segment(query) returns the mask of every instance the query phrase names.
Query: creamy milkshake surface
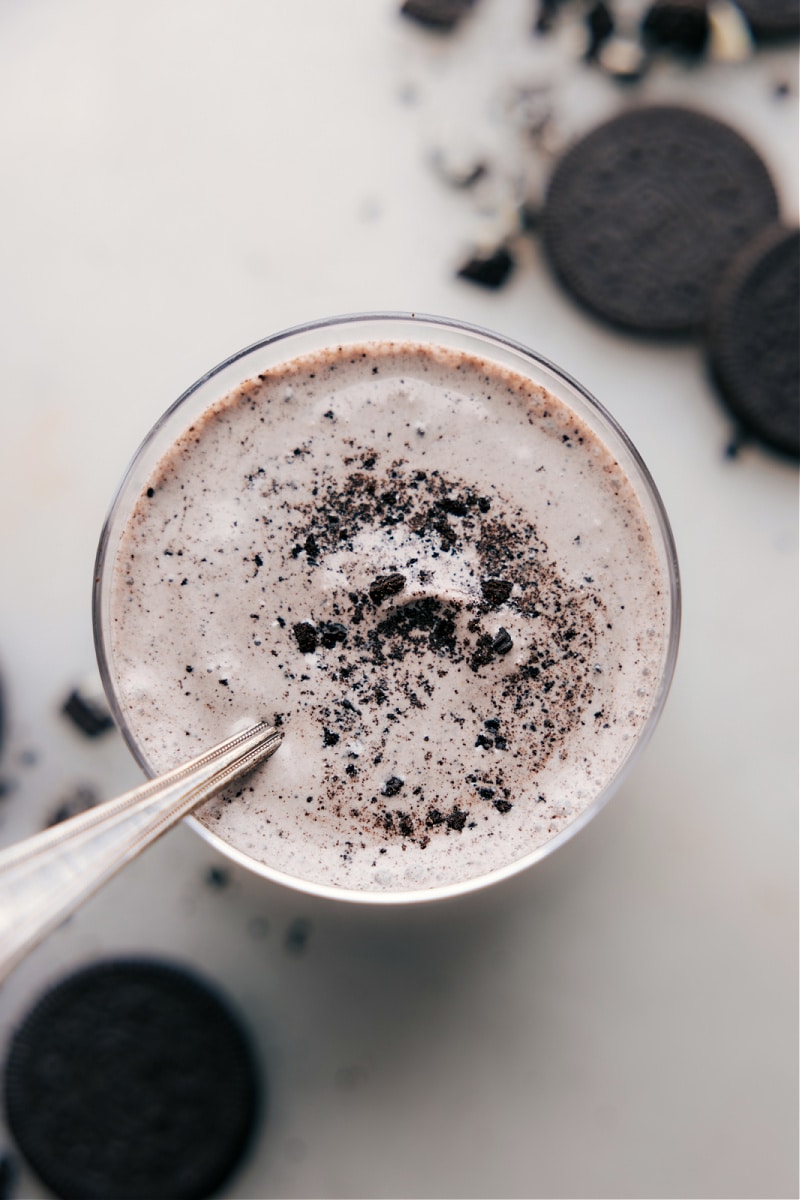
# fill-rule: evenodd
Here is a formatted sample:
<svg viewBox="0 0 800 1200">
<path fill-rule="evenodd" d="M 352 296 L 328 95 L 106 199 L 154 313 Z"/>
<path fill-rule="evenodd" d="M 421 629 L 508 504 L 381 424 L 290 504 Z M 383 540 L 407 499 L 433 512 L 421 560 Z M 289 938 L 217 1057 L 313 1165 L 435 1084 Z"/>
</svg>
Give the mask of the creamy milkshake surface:
<svg viewBox="0 0 800 1200">
<path fill-rule="evenodd" d="M 291 361 L 248 380 L 197 418 L 164 454 L 137 500 L 115 551 L 109 604 L 108 663 L 123 720 L 150 769 L 165 770 L 219 740 L 245 719 L 272 720 L 286 730 L 282 748 L 240 791 L 212 801 L 198 815 L 205 826 L 249 859 L 310 884 L 382 894 L 457 885 L 527 857 L 579 818 L 619 771 L 659 698 L 668 643 L 669 584 L 663 555 L 633 486 L 604 443 L 559 398 L 503 365 L 442 347 L 386 341 L 346 345 Z"/>
</svg>

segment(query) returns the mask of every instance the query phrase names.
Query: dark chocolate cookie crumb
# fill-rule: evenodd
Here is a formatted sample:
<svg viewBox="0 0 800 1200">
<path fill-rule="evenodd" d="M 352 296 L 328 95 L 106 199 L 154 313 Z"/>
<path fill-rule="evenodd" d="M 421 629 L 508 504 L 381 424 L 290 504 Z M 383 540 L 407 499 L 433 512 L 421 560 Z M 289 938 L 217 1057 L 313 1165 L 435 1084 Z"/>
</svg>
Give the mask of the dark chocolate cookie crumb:
<svg viewBox="0 0 800 1200">
<path fill-rule="evenodd" d="M 109 731 L 115 726 L 106 703 L 99 690 L 91 687 L 79 687 L 72 690 L 62 706 L 62 712 L 86 737 L 95 738 Z"/>
<path fill-rule="evenodd" d="M 483 596 L 487 603 L 493 607 L 498 607 L 507 601 L 511 594 L 514 585 L 510 581 L 494 578 L 481 579 L 481 588 Z"/>
<path fill-rule="evenodd" d="M 445 823 L 449 829 L 459 832 L 463 831 L 469 815 L 468 811 L 462 810 L 456 804 L 448 816 L 445 817 Z"/>
<path fill-rule="evenodd" d="M 403 575 L 399 573 L 390 573 L 392 574 L 375 578 L 369 586 L 369 594 L 372 601 L 378 606 L 385 599 L 398 594 L 405 588 L 406 581 Z"/>
<path fill-rule="evenodd" d="M 299 648 L 302 653 L 315 653 L 317 646 L 317 635 L 315 627 L 309 622 L 305 621 L 293 625 L 293 632 Z"/>
<path fill-rule="evenodd" d="M 319 631 L 320 640 L 323 646 L 328 649 L 333 649 L 337 644 L 346 642 L 347 636 L 347 627 L 338 622 L 326 622 L 320 626 Z"/>
<path fill-rule="evenodd" d="M 384 784 L 382 790 L 382 794 L 388 797 L 392 797 L 398 794 L 403 787 L 404 780 L 396 776 L 391 776 Z"/>
<path fill-rule="evenodd" d="M 467 502 L 457 497 L 445 496 L 437 502 L 439 507 L 449 514 L 460 517 L 466 516 L 468 512 L 468 506 Z"/>
<path fill-rule="evenodd" d="M 481 634 L 477 640 L 476 647 L 470 658 L 470 665 L 472 670 L 477 672 L 480 668 L 489 664 L 492 660 L 494 656 L 493 641 L 490 635 L 486 634 Z"/>
<path fill-rule="evenodd" d="M 205 881 L 208 886 L 215 890 L 223 890 L 229 886 L 231 878 L 230 873 L 226 868 L 215 866 L 208 868 L 205 877 Z"/>
<path fill-rule="evenodd" d="M 414 824 L 411 816 L 407 813 L 396 811 L 397 828 L 401 836 L 408 839 L 412 838 L 414 834 Z"/>
<path fill-rule="evenodd" d="M 585 19 L 588 35 L 588 43 L 585 55 L 586 61 L 593 61 L 597 56 L 599 50 L 614 31 L 614 21 L 610 8 L 601 0 L 596 0 L 586 14 Z"/>
<path fill-rule="evenodd" d="M 510 635 L 506 629 L 501 627 L 492 642 L 492 647 L 495 654 L 504 655 L 508 653 L 513 647 L 513 641 Z"/>
<path fill-rule="evenodd" d="M 470 257 L 459 269 L 457 273 L 458 277 L 490 289 L 496 290 L 502 287 L 508 280 L 515 266 L 515 260 L 510 250 L 506 246 L 502 246 L 486 255 L 477 254 Z"/>
<path fill-rule="evenodd" d="M 440 32 L 450 32 L 455 28 L 473 5 L 474 0 L 404 0 L 400 9 L 401 14 L 432 30 Z"/>
</svg>

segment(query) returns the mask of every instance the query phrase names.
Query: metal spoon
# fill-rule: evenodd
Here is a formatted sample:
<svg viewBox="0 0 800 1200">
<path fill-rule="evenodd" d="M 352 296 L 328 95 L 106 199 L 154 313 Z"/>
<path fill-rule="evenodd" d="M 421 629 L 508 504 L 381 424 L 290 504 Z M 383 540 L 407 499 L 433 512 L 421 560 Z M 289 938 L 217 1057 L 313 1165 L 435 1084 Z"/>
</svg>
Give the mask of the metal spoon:
<svg viewBox="0 0 800 1200">
<path fill-rule="evenodd" d="M 0 852 L 0 982 L 39 941 L 122 867 L 201 803 L 272 755 L 283 739 L 283 732 L 262 722 L 228 739 L 184 765 Z"/>
</svg>

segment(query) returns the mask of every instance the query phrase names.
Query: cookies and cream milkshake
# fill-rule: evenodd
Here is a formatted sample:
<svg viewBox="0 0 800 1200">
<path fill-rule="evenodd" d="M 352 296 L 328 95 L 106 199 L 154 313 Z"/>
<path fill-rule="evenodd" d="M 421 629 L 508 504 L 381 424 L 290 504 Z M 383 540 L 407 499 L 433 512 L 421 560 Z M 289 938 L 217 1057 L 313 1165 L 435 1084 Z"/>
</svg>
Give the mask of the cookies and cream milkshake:
<svg viewBox="0 0 800 1200">
<path fill-rule="evenodd" d="M 459 886 L 535 855 L 585 815 L 619 772 L 660 702 L 675 649 L 669 556 L 635 483 L 582 415 L 523 371 L 468 349 L 406 338 L 337 342 L 334 328 L 328 346 L 260 370 L 195 414 L 136 484 L 114 541 L 106 546 L 102 655 L 123 728 L 149 770 L 163 771 L 219 740 L 245 719 L 269 719 L 286 731 L 280 752 L 240 788 L 209 803 L 198 815 L 203 826 L 245 859 L 302 886 L 383 895 Z"/>
</svg>

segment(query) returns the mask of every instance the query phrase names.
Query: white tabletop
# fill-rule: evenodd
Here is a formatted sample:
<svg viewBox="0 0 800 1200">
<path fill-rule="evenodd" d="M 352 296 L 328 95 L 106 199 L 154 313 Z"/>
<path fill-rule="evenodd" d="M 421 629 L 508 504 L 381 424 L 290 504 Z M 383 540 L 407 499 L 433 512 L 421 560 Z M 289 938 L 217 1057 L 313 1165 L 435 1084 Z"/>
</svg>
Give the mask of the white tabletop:
<svg viewBox="0 0 800 1200">
<path fill-rule="evenodd" d="M 484 894 L 439 906 L 375 912 L 305 898 L 228 867 L 194 832 L 182 826 L 114 881 L 20 967 L 0 992 L 0 1050 L 39 991 L 81 964 L 134 950 L 192 965 L 223 987 L 253 1031 L 271 1098 L 253 1153 L 224 1193 L 231 1197 L 769 1197 L 797 1194 L 797 475 L 794 466 L 753 445 L 726 458 L 732 425 L 708 380 L 698 345 L 657 345 L 614 333 L 578 309 L 552 280 L 533 237 L 521 249 L 513 278 L 496 293 L 457 279 L 454 271 L 482 222 L 473 194 L 446 186 L 430 162 L 436 147 L 504 143 L 497 98 L 505 83 L 552 84 L 565 138 L 632 101 L 690 102 L 731 122 L 758 146 L 777 182 L 786 220 L 798 220 L 796 49 L 764 49 L 746 63 L 687 68 L 670 60 L 632 91 L 577 63 L 570 30 L 534 41 L 528 0 L 484 0 L 454 36 L 437 38 L 397 16 L 395 1 L 140 0 L 135 4 L 11 0 L 0 10 L 0 503 L 3 563 L 0 656 L 7 722 L 1 768 L 0 841 L 34 832 L 81 785 L 105 799 L 141 778 L 118 735 L 89 742 L 58 713 L 67 691 L 94 669 L 89 602 L 94 552 L 107 505 L 128 458 L 162 410 L 206 369 L 244 345 L 294 323 L 347 311 L 412 310 L 461 317 L 522 341 L 570 371 L 611 409 L 642 451 L 672 515 L 686 599 L 681 653 L 669 705 L 650 746 L 610 806 L 573 841 L 531 871 Z M 49 1194 L 22 1164 L 18 1195 Z M 210 870 L 228 870 L 227 886 L 212 886 Z M 305 945 L 291 934 L 305 920 Z"/>
</svg>

